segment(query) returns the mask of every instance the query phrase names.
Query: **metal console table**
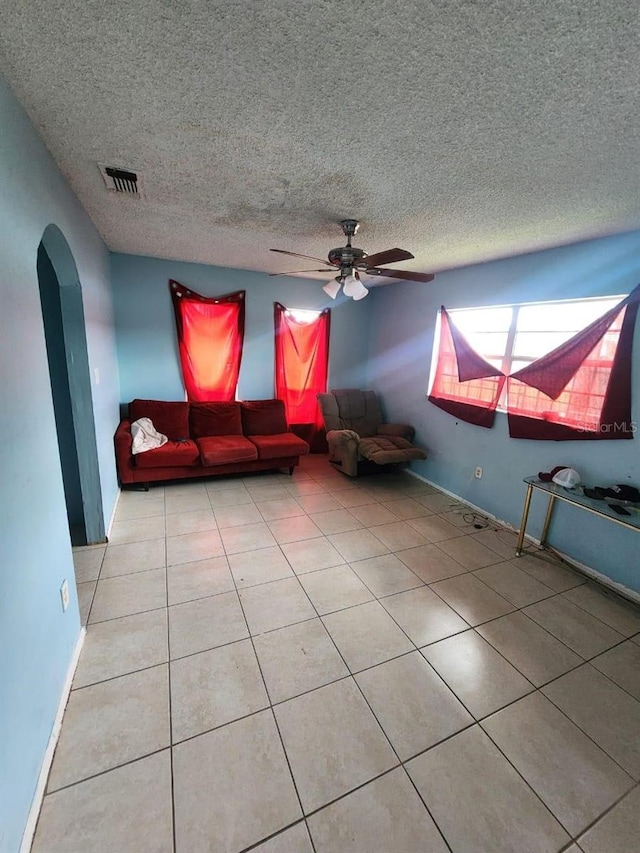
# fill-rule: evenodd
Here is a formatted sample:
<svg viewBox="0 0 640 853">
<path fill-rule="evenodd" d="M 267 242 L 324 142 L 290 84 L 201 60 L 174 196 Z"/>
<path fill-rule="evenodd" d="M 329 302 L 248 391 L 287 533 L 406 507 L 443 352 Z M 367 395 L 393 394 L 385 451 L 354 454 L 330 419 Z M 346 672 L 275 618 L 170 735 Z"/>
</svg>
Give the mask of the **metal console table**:
<svg viewBox="0 0 640 853">
<path fill-rule="evenodd" d="M 626 527 L 640 533 L 640 513 L 632 507 L 626 507 L 631 514 L 627 516 L 619 515 L 607 505 L 606 501 L 599 501 L 586 497 L 580 489 L 569 490 L 551 482 L 544 482 L 533 476 L 524 478 L 527 488 L 516 550 L 516 557 L 521 555 L 529 512 L 533 492 L 534 488 L 549 495 L 549 500 L 540 540 L 540 544 L 544 547 L 556 501 L 560 500 Z"/>
</svg>

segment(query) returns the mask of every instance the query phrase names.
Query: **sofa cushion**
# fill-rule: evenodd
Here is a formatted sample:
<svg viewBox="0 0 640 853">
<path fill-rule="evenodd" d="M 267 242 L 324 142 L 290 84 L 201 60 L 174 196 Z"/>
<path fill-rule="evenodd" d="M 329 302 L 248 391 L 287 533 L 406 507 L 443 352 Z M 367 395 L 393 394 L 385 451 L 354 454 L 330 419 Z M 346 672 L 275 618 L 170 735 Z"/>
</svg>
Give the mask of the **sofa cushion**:
<svg viewBox="0 0 640 853">
<path fill-rule="evenodd" d="M 204 466 L 214 466 L 258 459 L 258 453 L 255 445 L 243 436 L 233 435 L 226 436 L 209 436 L 196 439 L 200 454 L 201 461 Z"/>
<path fill-rule="evenodd" d="M 191 403 L 189 415 L 190 435 L 194 438 L 198 438 L 210 436 L 219 436 L 242 435 L 242 423 L 239 403 L 234 401 L 228 402 L 207 402 Z"/>
<path fill-rule="evenodd" d="M 189 437 L 189 402 L 172 402 L 153 400 L 135 399 L 129 404 L 130 421 L 134 421 L 145 417 L 151 419 L 153 425 L 157 431 L 166 435 L 171 441 Z"/>
<path fill-rule="evenodd" d="M 241 403 L 243 432 L 245 436 L 262 435 L 273 435 L 285 433 L 288 428 L 286 419 L 284 401 L 277 399 L 267 400 L 245 401 Z"/>
<path fill-rule="evenodd" d="M 163 446 L 135 455 L 135 467 L 140 468 L 177 467 L 194 466 L 199 465 L 199 452 L 196 443 L 190 439 L 181 442 L 170 440 Z"/>
<path fill-rule="evenodd" d="M 248 438 L 256 445 L 259 459 L 270 459 L 290 457 L 304 455 L 309 453 L 309 444 L 289 431 L 284 433 L 267 435 L 249 435 Z"/>
</svg>

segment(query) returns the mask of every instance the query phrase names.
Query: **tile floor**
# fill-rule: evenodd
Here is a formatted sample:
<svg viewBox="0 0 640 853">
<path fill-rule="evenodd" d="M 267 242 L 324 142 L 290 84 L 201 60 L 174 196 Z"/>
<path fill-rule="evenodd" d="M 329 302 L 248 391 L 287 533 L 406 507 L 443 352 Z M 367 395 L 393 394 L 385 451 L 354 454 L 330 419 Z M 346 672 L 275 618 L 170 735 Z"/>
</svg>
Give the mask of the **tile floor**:
<svg viewBox="0 0 640 853">
<path fill-rule="evenodd" d="M 74 550 L 79 596 L 88 632 L 66 712 L 33 847 L 34 853 L 238 853 L 249 849 L 262 853 L 516 853 L 630 853 L 640 847 L 640 611 L 535 549 L 515 560 L 513 533 L 490 526 L 476 531 L 450 499 L 407 474 L 385 474 L 353 481 L 334 471 L 323 456 L 306 458 L 293 476 L 271 474 L 166 485 L 122 494 L 109 545 Z"/>
</svg>

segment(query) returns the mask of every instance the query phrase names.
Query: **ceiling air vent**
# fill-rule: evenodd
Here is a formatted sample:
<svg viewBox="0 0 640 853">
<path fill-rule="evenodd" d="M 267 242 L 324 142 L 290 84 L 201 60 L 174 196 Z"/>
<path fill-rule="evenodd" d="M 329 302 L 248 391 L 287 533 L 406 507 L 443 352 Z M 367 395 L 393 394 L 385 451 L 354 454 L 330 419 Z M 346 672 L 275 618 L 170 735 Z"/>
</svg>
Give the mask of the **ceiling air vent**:
<svg viewBox="0 0 640 853">
<path fill-rule="evenodd" d="M 98 164 L 101 173 L 106 186 L 109 191 L 120 194 L 141 198 L 143 194 L 142 189 L 142 177 L 136 172 L 126 168 L 107 166 Z"/>
</svg>

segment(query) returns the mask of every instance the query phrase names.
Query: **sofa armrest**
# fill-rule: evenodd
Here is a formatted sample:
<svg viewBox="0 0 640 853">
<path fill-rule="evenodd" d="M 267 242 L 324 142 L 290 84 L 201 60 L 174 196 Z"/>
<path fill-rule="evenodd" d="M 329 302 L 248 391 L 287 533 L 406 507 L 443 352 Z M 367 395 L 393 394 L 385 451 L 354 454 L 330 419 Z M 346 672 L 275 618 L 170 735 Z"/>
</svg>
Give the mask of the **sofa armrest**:
<svg viewBox="0 0 640 853">
<path fill-rule="evenodd" d="M 415 428 L 406 424 L 380 424 L 377 428 L 377 434 L 380 435 L 396 436 L 403 437 L 410 441 L 412 441 L 415 435 Z"/>
<path fill-rule="evenodd" d="M 360 443 L 360 436 L 354 430 L 343 429 L 345 430 L 332 430 L 327 432 L 326 437 L 328 444 L 336 446 L 349 444 L 349 442 L 355 442 L 356 446 Z"/>
<path fill-rule="evenodd" d="M 119 477 L 121 484 L 135 482 L 131 472 L 133 467 L 131 424 L 130 420 L 125 419 L 120 422 L 114 437 L 116 464 Z"/>
</svg>

